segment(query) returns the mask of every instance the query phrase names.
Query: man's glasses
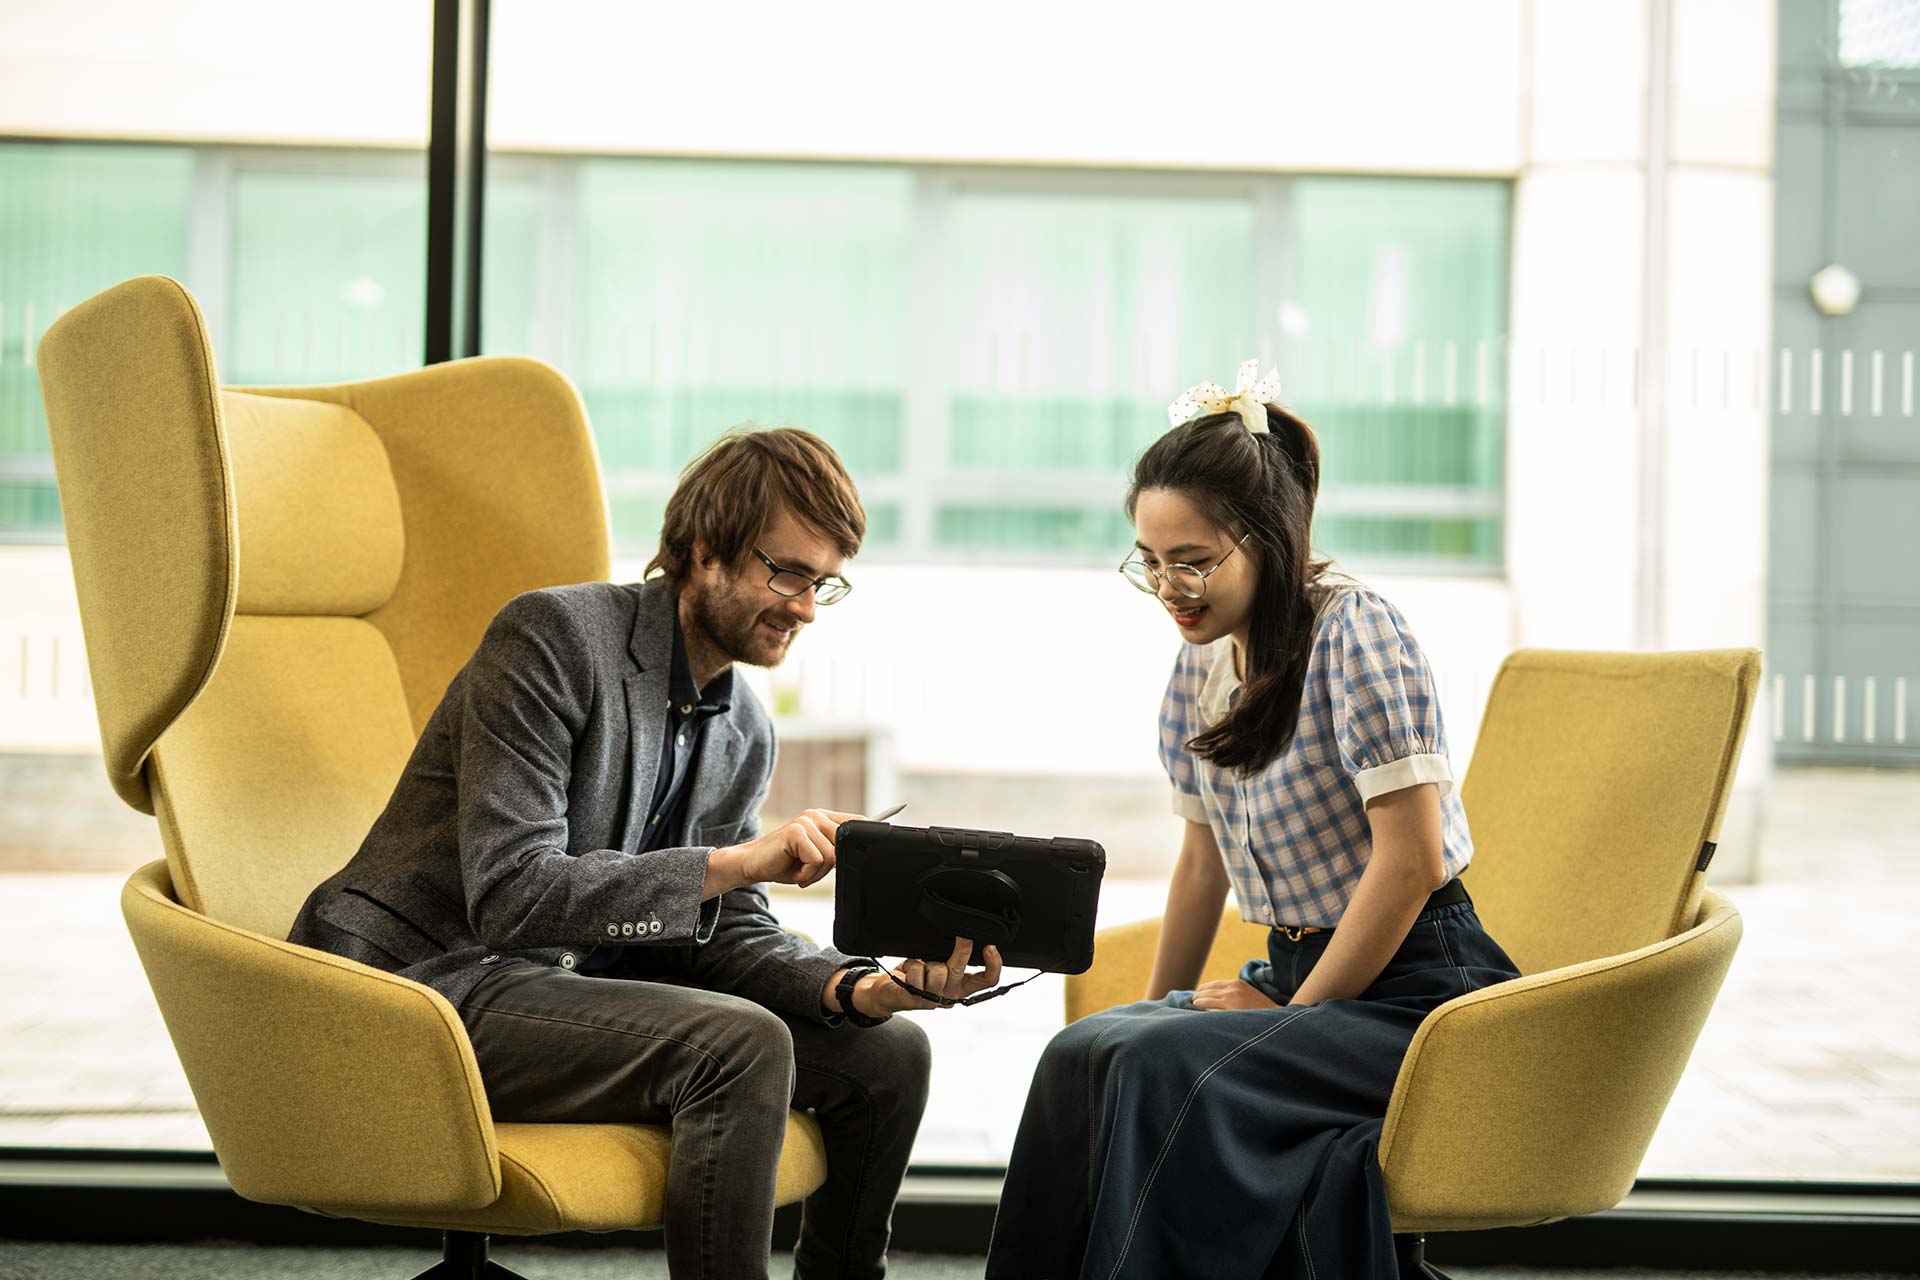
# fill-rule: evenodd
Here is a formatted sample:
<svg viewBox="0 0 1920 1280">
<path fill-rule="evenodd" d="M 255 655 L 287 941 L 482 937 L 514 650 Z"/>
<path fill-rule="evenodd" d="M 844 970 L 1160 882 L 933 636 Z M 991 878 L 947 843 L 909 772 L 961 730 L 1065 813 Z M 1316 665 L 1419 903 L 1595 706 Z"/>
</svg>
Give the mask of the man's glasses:
<svg viewBox="0 0 1920 1280">
<path fill-rule="evenodd" d="M 814 590 L 814 602 L 820 606 L 830 605 L 844 598 L 851 591 L 851 584 L 837 574 L 815 579 L 802 572 L 780 565 L 755 546 L 752 551 L 771 571 L 768 585 L 771 590 L 785 597 L 798 597 L 810 590 Z"/>
<path fill-rule="evenodd" d="M 1177 592 L 1190 599 L 1204 598 L 1207 578 L 1229 559 L 1250 536 L 1250 532 L 1239 540 L 1211 567 L 1203 571 L 1190 564 L 1178 563 L 1157 569 L 1136 558 L 1127 560 L 1118 568 L 1128 581 L 1142 592 L 1157 595 L 1161 581 L 1171 582 Z"/>
</svg>

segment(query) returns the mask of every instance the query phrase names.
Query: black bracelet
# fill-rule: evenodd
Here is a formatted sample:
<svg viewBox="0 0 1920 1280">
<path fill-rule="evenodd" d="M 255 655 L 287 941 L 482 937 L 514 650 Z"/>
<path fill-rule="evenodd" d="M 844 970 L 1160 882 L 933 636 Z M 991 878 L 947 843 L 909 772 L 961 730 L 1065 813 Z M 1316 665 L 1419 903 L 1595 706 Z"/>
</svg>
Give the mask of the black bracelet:
<svg viewBox="0 0 1920 1280">
<path fill-rule="evenodd" d="M 861 1013 L 854 1005 L 854 988 L 861 977 L 881 971 L 877 967 L 851 967 L 846 970 L 835 988 L 835 994 L 845 1018 L 857 1027 L 873 1027 L 885 1022 L 891 1015 L 872 1017 Z"/>
</svg>

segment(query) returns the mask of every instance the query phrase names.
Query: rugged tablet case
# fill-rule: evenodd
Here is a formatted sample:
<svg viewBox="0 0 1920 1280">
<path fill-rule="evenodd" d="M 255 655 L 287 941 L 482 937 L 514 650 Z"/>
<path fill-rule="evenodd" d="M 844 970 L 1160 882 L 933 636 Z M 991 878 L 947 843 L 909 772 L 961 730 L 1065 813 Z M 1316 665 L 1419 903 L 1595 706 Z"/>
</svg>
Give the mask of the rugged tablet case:
<svg viewBox="0 0 1920 1280">
<path fill-rule="evenodd" d="M 1086 839 L 1018 837 L 1009 833 L 944 827 L 920 828 L 857 819 L 839 826 L 836 841 L 836 910 L 833 944 L 846 954 L 942 960 L 949 958 L 956 935 L 973 938 L 975 962 L 986 945 L 998 946 L 1005 966 L 1081 974 L 1092 964 L 1094 923 L 1106 856 L 1100 844 Z"/>
</svg>

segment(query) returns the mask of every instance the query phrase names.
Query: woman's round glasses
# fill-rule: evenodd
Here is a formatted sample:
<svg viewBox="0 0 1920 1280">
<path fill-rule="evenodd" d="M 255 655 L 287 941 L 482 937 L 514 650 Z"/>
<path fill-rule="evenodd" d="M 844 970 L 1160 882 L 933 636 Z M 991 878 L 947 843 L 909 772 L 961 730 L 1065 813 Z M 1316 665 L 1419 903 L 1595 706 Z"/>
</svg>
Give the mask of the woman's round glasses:
<svg viewBox="0 0 1920 1280">
<path fill-rule="evenodd" d="M 837 574 L 815 579 L 802 572 L 779 565 L 756 546 L 752 552 L 772 571 L 767 586 L 778 594 L 788 597 L 798 597 L 813 589 L 815 604 L 821 606 L 831 605 L 844 598 L 851 591 L 851 584 Z"/>
<path fill-rule="evenodd" d="M 1203 571 L 1188 563 L 1176 563 L 1157 569 L 1138 558 L 1129 559 L 1119 566 L 1119 572 L 1141 592 L 1158 595 L 1161 580 L 1169 581 L 1178 593 L 1190 599 L 1204 598 L 1207 578 L 1229 559 L 1252 534 L 1248 533 L 1234 543 L 1233 547 L 1212 566 Z"/>
</svg>

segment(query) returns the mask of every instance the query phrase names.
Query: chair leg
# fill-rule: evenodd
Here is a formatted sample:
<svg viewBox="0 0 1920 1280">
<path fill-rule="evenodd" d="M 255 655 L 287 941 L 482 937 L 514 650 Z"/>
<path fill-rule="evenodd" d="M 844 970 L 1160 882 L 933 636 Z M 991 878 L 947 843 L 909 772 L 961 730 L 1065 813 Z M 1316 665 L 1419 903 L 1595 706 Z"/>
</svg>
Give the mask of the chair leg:
<svg viewBox="0 0 1920 1280">
<path fill-rule="evenodd" d="M 1410 1234 L 1396 1234 L 1394 1238 L 1396 1259 L 1401 1280 L 1451 1280 L 1447 1275 L 1425 1259 L 1425 1233 Z"/>
<path fill-rule="evenodd" d="M 417 1276 L 413 1280 L 525 1280 L 519 1274 L 489 1259 L 489 1236 L 482 1233 L 449 1231 L 444 1234 L 443 1259 Z"/>
</svg>

